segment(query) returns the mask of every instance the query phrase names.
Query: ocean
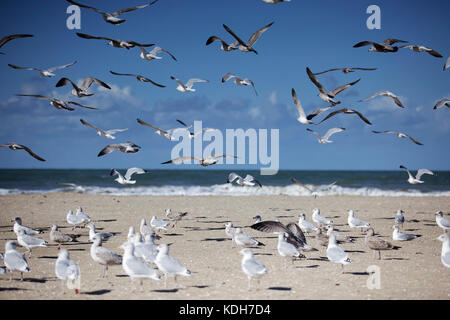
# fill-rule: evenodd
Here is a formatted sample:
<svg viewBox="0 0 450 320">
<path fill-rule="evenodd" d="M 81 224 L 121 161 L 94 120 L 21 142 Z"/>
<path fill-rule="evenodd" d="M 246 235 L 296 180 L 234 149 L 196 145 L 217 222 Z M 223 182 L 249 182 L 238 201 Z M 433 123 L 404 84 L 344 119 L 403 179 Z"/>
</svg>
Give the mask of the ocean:
<svg viewBox="0 0 450 320">
<path fill-rule="evenodd" d="M 311 192 L 290 182 L 291 176 L 311 188 L 320 188 L 337 181 L 330 189 L 319 193 L 319 195 L 397 196 L 450 196 L 450 171 L 436 171 L 436 176 L 427 175 L 421 176 L 425 183 L 418 185 L 412 185 L 407 182 L 408 174 L 404 171 L 307 171 L 283 170 L 272 176 L 260 176 L 258 171 L 234 171 L 244 177 L 247 173 L 254 176 L 264 186 L 261 188 L 226 184 L 229 170 L 150 170 L 147 174 L 133 175 L 132 179 L 137 181 L 135 185 L 121 185 L 114 181 L 115 177 L 111 177 L 108 169 L 54 169 L 0 169 L 0 196 L 10 194 L 62 192 L 76 192 L 90 194 L 119 195 L 138 195 L 142 196 L 151 195 L 171 196 L 178 195 L 193 196 L 216 195 L 236 196 L 267 195 L 310 196 Z M 124 174 L 126 170 L 122 169 L 120 173 Z"/>
</svg>

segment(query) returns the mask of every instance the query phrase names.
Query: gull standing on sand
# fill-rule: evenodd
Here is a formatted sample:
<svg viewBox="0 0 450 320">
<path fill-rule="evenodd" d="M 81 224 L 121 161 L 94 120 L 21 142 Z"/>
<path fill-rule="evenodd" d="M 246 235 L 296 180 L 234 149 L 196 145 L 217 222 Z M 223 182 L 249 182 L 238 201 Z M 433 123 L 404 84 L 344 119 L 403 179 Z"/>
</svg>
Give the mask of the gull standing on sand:
<svg viewBox="0 0 450 320">
<path fill-rule="evenodd" d="M 327 226 L 327 234 L 328 238 L 332 232 L 335 236 L 337 243 L 346 242 L 353 242 L 354 240 L 354 239 L 346 235 L 336 231 L 334 228 L 333 224 L 331 224 Z"/>
<path fill-rule="evenodd" d="M 419 235 L 411 234 L 404 233 L 399 231 L 399 227 L 398 225 L 394 225 L 393 228 L 394 229 L 392 237 L 394 241 L 408 241 L 416 238 L 420 236 Z"/>
<path fill-rule="evenodd" d="M 119 129 L 103 130 L 94 126 L 82 119 L 80 119 L 80 122 L 84 125 L 88 127 L 92 128 L 96 130 L 98 135 L 104 138 L 109 139 L 115 139 L 115 136 L 112 135 L 118 132 L 122 132 L 128 130 L 127 128 L 125 129 Z"/>
<path fill-rule="evenodd" d="M 398 97 L 393 93 L 389 91 L 379 91 L 372 94 L 366 98 L 359 101 L 362 102 L 368 100 L 372 98 L 380 95 L 392 98 L 396 105 L 402 108 L 404 108 L 403 104 L 401 102 Z"/>
<path fill-rule="evenodd" d="M 450 235 L 446 234 L 442 234 L 436 239 L 442 242 L 441 259 L 442 264 L 446 267 L 449 268 L 450 268 Z"/>
<path fill-rule="evenodd" d="M 436 217 L 436 222 L 439 227 L 443 229 L 446 234 L 449 229 L 450 229 L 450 220 L 444 217 L 442 211 L 437 211 L 435 215 Z"/>
<path fill-rule="evenodd" d="M 135 231 L 135 230 L 134 226 L 130 226 L 129 229 L 127 237 L 127 241 L 132 242 L 133 242 L 135 238 L 137 235 Z"/>
<path fill-rule="evenodd" d="M 141 168 L 133 167 L 134 168 L 129 168 L 126 172 L 125 176 L 122 176 L 116 169 L 112 169 L 110 172 L 110 176 L 118 175 L 118 178 L 115 179 L 118 183 L 123 185 L 130 184 L 134 184 L 137 182 L 134 180 L 130 180 L 132 175 L 135 174 L 143 174 L 148 173 L 148 171 Z"/>
<path fill-rule="evenodd" d="M 96 228 L 94 224 L 92 222 L 87 225 L 87 226 L 89 229 L 89 239 L 92 243 L 94 241 L 94 237 L 96 236 L 100 237 L 102 241 L 106 241 L 115 236 L 113 233 L 103 232 L 96 232 Z"/>
<path fill-rule="evenodd" d="M 16 250 L 18 243 L 12 240 L 8 240 L 5 245 L 5 253 L 3 258 L 6 268 L 10 273 L 10 281 L 12 281 L 13 271 L 19 271 L 21 274 L 21 281 L 23 281 L 23 272 L 31 272 L 24 254 Z"/>
<path fill-rule="evenodd" d="M 316 231 L 319 229 L 314 224 L 306 220 L 306 216 L 305 213 L 301 213 L 299 216 L 299 220 L 298 224 L 303 232 L 308 233 L 309 233 L 312 231 Z"/>
<path fill-rule="evenodd" d="M 154 0 L 154 1 L 146 4 L 119 10 L 114 12 L 103 12 L 93 7 L 92 7 L 78 3 L 72 0 L 66 0 L 70 3 L 77 6 L 88 9 L 92 10 L 102 15 L 103 18 L 105 22 L 110 23 L 116 25 L 120 24 L 126 21 L 127 20 L 119 18 L 119 14 L 120 15 L 124 13 L 133 11 L 147 7 L 157 2 L 159 0 Z"/>
<path fill-rule="evenodd" d="M 11 68 L 16 69 L 26 70 L 33 71 L 38 71 L 42 77 L 51 77 L 56 76 L 53 72 L 59 69 L 63 69 L 71 66 L 77 62 L 78 61 L 74 61 L 74 62 L 65 65 L 57 66 L 46 69 L 41 69 L 30 67 L 22 67 L 11 64 L 8 64 Z"/>
<path fill-rule="evenodd" d="M 226 73 L 222 78 L 222 84 L 230 79 L 235 78 L 234 81 L 235 84 L 242 86 L 246 86 L 250 85 L 252 86 L 254 90 L 256 95 L 258 95 L 258 94 L 254 85 L 253 81 L 247 78 L 243 79 L 231 73 Z"/>
<path fill-rule="evenodd" d="M 391 243 L 380 237 L 374 235 L 374 229 L 370 227 L 367 231 L 365 238 L 365 243 L 367 247 L 375 251 L 378 251 L 378 258 L 380 261 L 381 257 L 381 250 L 392 250 L 392 249 L 396 250 L 400 248 L 391 244 Z"/>
<path fill-rule="evenodd" d="M 88 77 L 84 79 L 82 84 L 80 88 L 73 82 L 69 79 L 64 77 L 57 82 L 56 87 L 61 87 L 66 85 L 67 84 L 71 84 L 73 88 L 71 92 L 75 97 L 81 98 L 95 95 L 93 93 L 89 93 L 87 92 L 90 87 L 93 83 L 95 83 L 105 88 L 110 89 L 112 88 L 109 85 L 102 81 L 96 78 Z"/>
<path fill-rule="evenodd" d="M 403 229 L 403 224 L 404 224 L 405 220 L 403 213 L 404 213 L 403 210 L 399 209 L 398 211 L 397 209 L 397 212 L 395 216 L 395 224 L 400 225 L 402 226 Z"/>
<path fill-rule="evenodd" d="M 141 46 L 138 47 L 141 49 L 140 58 L 145 60 L 150 61 L 155 59 L 158 60 L 162 59 L 163 58 L 157 55 L 157 54 L 161 52 L 163 52 L 167 54 L 175 61 L 177 61 L 177 59 L 168 51 L 158 46 L 154 47 L 150 52 L 148 52 Z"/>
<path fill-rule="evenodd" d="M 394 134 L 399 138 L 408 138 L 416 144 L 419 145 L 424 145 L 418 141 L 414 139 L 410 136 L 404 133 L 400 133 L 402 132 L 388 130 L 384 131 L 377 131 L 373 130 L 372 132 L 377 134 L 382 133 L 390 133 Z"/>
<path fill-rule="evenodd" d="M 96 235 L 93 239 L 93 244 L 91 245 L 90 252 L 91 258 L 96 262 L 104 266 L 104 271 L 100 277 L 103 278 L 107 276 L 108 266 L 111 265 L 120 265 L 122 262 L 122 256 L 116 252 L 102 246 L 102 242 L 101 237 Z"/>
<path fill-rule="evenodd" d="M 278 236 L 278 240 L 277 249 L 280 256 L 287 258 L 291 258 L 291 262 L 293 263 L 295 258 L 305 258 L 305 256 L 300 253 L 295 246 L 290 243 L 286 241 L 286 233 L 282 232 L 279 232 Z M 284 259 L 284 266 L 286 269 L 286 259 Z"/>
<path fill-rule="evenodd" d="M 197 82 L 209 82 L 209 80 L 202 79 L 196 78 L 192 78 L 187 81 L 186 84 L 183 83 L 178 79 L 172 76 L 170 76 L 171 79 L 176 81 L 178 84 L 177 88 L 175 89 L 181 92 L 195 92 L 196 90 L 197 89 L 193 89 L 193 85 Z"/>
<path fill-rule="evenodd" d="M 370 224 L 355 217 L 354 212 L 353 210 L 349 210 L 348 213 L 348 217 L 347 221 L 349 226 L 352 228 L 360 228 L 362 232 L 363 227 L 364 228 L 370 228 Z"/>
<path fill-rule="evenodd" d="M 434 105 L 433 110 L 435 110 L 445 105 L 446 107 L 450 108 L 450 99 L 446 98 L 443 98 L 436 102 L 435 107 Z"/>
<path fill-rule="evenodd" d="M 100 157 L 106 154 L 108 154 L 114 151 L 120 151 L 124 153 L 138 153 L 141 147 L 131 142 L 124 142 L 126 143 L 115 144 L 111 144 L 106 146 L 99 152 L 98 157 Z"/>
<path fill-rule="evenodd" d="M 342 268 L 343 273 L 344 265 L 352 263 L 346 252 L 342 248 L 337 245 L 336 236 L 332 232 L 329 237 L 329 240 L 327 250 L 327 256 L 328 260 L 334 263 L 336 263 L 341 264 Z"/>
<path fill-rule="evenodd" d="M 82 222 L 86 224 L 90 222 L 91 222 L 91 218 L 85 213 L 81 207 L 77 207 L 76 213 L 76 217 L 82 221 Z"/>
<path fill-rule="evenodd" d="M 146 220 L 147 219 L 141 219 L 140 226 L 140 231 L 141 235 L 145 237 L 145 236 L 149 235 L 151 236 L 155 235 L 155 233 L 152 227 L 147 225 Z"/>
<path fill-rule="evenodd" d="M 134 41 L 127 40 L 113 39 L 106 37 L 87 35 L 89 34 L 80 33 L 76 33 L 80 38 L 89 39 L 94 39 L 109 40 L 108 44 L 111 46 L 118 48 L 124 48 L 128 50 L 135 47 L 135 46 L 144 47 L 150 47 L 154 45 L 155 44 L 141 44 Z"/>
<path fill-rule="evenodd" d="M 24 233 L 26 232 L 22 229 L 20 229 L 17 234 L 17 242 L 22 246 L 26 248 L 29 253 L 29 258 L 31 258 L 32 253 L 32 249 L 35 247 L 46 247 L 47 243 L 45 240 L 33 237 Z"/>
<path fill-rule="evenodd" d="M 20 217 L 16 217 L 10 221 L 14 221 L 13 230 L 16 234 L 17 235 L 19 231 L 20 230 L 24 230 L 25 234 L 30 235 L 35 235 L 41 233 L 41 231 L 32 229 L 32 228 L 22 225 L 22 220 Z"/>
<path fill-rule="evenodd" d="M 407 181 L 411 184 L 420 184 L 425 182 L 421 180 L 420 179 L 423 174 L 435 175 L 433 172 L 427 169 L 419 169 L 416 174 L 416 177 L 413 177 L 409 170 L 404 166 L 400 164 L 400 168 L 404 169 L 407 171 L 408 175 L 408 179 Z"/>
<path fill-rule="evenodd" d="M 11 142 L 6 144 L 0 145 L 0 148 L 5 147 L 7 147 L 12 150 L 24 150 L 33 157 L 38 160 L 43 161 L 47 161 L 33 152 L 32 151 L 31 149 L 23 145 L 18 144 L 14 142 Z"/>
<path fill-rule="evenodd" d="M 319 228 L 323 225 L 328 225 L 332 223 L 332 221 L 326 218 L 320 214 L 320 210 L 318 208 L 314 208 L 313 211 L 312 215 L 312 219 L 319 227 Z"/>
<path fill-rule="evenodd" d="M 73 231 L 78 225 L 83 224 L 83 225 L 91 221 L 89 220 L 88 222 L 85 217 L 78 215 L 74 214 L 72 210 L 69 210 L 66 216 L 66 221 L 73 226 L 72 229 Z"/>
<path fill-rule="evenodd" d="M 232 46 L 243 52 L 253 52 L 256 54 L 258 54 L 256 50 L 252 48 L 252 47 L 259 38 L 267 29 L 271 27 L 274 22 L 269 23 L 269 24 L 253 33 L 251 37 L 249 39 L 247 43 L 246 43 L 237 36 L 229 27 L 224 24 L 223 25 L 226 31 L 230 33 L 237 41 L 232 44 Z"/>
<path fill-rule="evenodd" d="M 64 292 L 64 282 L 66 282 L 69 289 L 75 288 L 75 294 L 79 294 L 79 285 L 80 271 L 78 266 L 74 260 L 70 259 L 69 251 L 65 249 L 60 249 L 59 254 L 58 252 L 58 257 L 55 263 L 55 274 L 57 278 L 61 280 L 63 294 Z"/>
<path fill-rule="evenodd" d="M 72 104 L 80 107 L 89 109 L 93 110 L 97 109 L 97 108 L 84 105 L 81 104 L 73 101 L 65 101 L 60 99 L 48 97 L 40 95 L 28 94 L 16 94 L 16 96 L 21 96 L 32 97 L 40 99 L 42 99 L 50 101 L 50 105 L 56 108 L 57 109 L 62 109 L 70 111 L 74 111 L 75 109 L 67 105 Z"/>
<path fill-rule="evenodd" d="M 142 258 L 145 262 L 150 263 L 155 263 L 155 261 L 157 253 L 157 246 L 154 242 L 154 241 L 156 237 L 155 235 L 146 234 L 145 237 L 145 242 L 142 241 L 142 237 L 141 233 L 137 233 L 135 237 L 134 238 L 134 255 L 138 258 Z"/>
<path fill-rule="evenodd" d="M 131 279 L 133 284 L 135 279 L 139 279 L 142 288 L 144 278 L 149 278 L 155 280 L 160 280 L 160 277 L 157 271 L 153 269 L 143 261 L 139 259 L 135 256 L 135 245 L 131 242 L 125 242 L 120 248 L 124 249 L 124 254 L 122 260 L 122 267 L 125 272 Z"/>
<path fill-rule="evenodd" d="M 225 225 L 225 232 L 227 236 L 231 238 L 232 242 L 232 246 L 234 247 L 234 234 L 236 233 L 236 229 L 238 229 L 232 226 L 234 225 L 230 222 L 227 222 Z"/>
<path fill-rule="evenodd" d="M 254 220 L 253 223 L 256 224 L 262 222 L 262 217 L 259 215 L 257 215 L 252 218 Z"/>
<path fill-rule="evenodd" d="M 308 67 L 306 69 L 308 76 L 312 82 L 313 82 L 320 92 L 318 95 L 323 101 L 330 103 L 333 105 L 339 104 L 342 102 L 334 100 L 335 96 L 341 92 L 347 89 L 360 81 L 360 79 L 359 79 L 355 81 L 341 86 L 329 92 L 327 92 L 314 75 Z"/>
<path fill-rule="evenodd" d="M 243 272 L 247 275 L 248 279 L 248 290 L 250 291 L 251 278 L 253 277 L 257 277 L 265 274 L 268 272 L 267 268 L 259 261 L 254 258 L 254 255 L 252 250 L 248 248 L 243 248 L 245 249 L 240 250 L 240 252 L 243 256 L 242 260 L 241 261 L 241 267 Z"/>
<path fill-rule="evenodd" d="M 253 186 L 257 185 L 262 188 L 262 184 L 252 176 L 248 174 L 243 178 L 235 173 L 233 172 L 229 174 L 227 181 L 227 183 L 233 183 L 236 179 L 236 183 L 239 185 L 244 186 Z"/>
<path fill-rule="evenodd" d="M 421 45 L 401 45 L 403 46 L 399 46 L 399 48 L 407 48 L 413 51 L 418 52 L 426 52 L 433 56 L 438 58 L 442 58 L 443 57 L 441 54 L 434 50 L 425 46 Z"/>
<path fill-rule="evenodd" d="M 344 128 L 332 128 L 328 130 L 324 136 L 321 136 L 320 134 L 313 130 L 309 128 L 306 129 L 306 130 L 313 133 L 313 134 L 317 136 L 319 143 L 324 144 L 330 143 L 334 142 L 328 139 L 333 135 L 333 134 L 347 130 Z"/>
<path fill-rule="evenodd" d="M 177 260 L 169 255 L 169 248 L 167 244 L 160 244 L 158 247 L 158 253 L 155 260 L 155 263 L 160 271 L 164 273 L 165 287 L 167 287 L 167 276 L 174 276 L 175 283 L 177 283 L 177 275 L 187 276 L 191 276 L 191 272 Z"/>
<path fill-rule="evenodd" d="M 60 249 L 61 244 L 64 243 L 73 242 L 77 242 L 77 238 L 81 236 L 82 235 L 67 234 L 60 231 L 58 229 L 57 225 L 53 224 L 51 227 L 50 235 L 49 237 L 51 241 L 58 243 L 58 249 Z"/>
<path fill-rule="evenodd" d="M 233 236 L 233 241 L 239 246 L 245 247 L 264 246 L 264 244 L 253 238 L 249 235 L 243 232 L 241 228 L 236 228 L 234 233 Z"/>
<path fill-rule="evenodd" d="M 163 230 L 167 231 L 167 227 L 171 224 L 170 223 L 162 219 L 159 219 L 155 217 L 157 216 L 152 216 L 150 223 L 150 225 L 154 228 L 158 230 Z"/>
<path fill-rule="evenodd" d="M 320 230 L 320 228 L 316 230 L 315 239 L 318 244 L 322 246 L 327 247 L 328 245 L 329 240 L 329 236 L 328 235 L 323 233 L 321 228 Z"/>
</svg>

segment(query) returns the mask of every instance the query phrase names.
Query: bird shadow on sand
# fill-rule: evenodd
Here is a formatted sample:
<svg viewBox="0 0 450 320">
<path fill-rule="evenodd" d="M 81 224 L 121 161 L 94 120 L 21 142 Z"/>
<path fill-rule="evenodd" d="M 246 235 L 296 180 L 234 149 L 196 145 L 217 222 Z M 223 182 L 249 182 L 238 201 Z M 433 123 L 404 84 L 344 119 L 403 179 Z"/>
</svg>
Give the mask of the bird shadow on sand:
<svg viewBox="0 0 450 320">
<path fill-rule="evenodd" d="M 86 249 L 78 248 L 74 248 L 76 249 L 68 249 L 68 251 L 86 251 Z"/>
<path fill-rule="evenodd" d="M 319 261 L 328 261 L 328 258 L 326 257 L 320 257 L 318 258 L 309 258 L 306 260 Z"/>
<path fill-rule="evenodd" d="M 410 260 L 407 258 L 402 258 L 393 257 L 389 258 L 384 258 L 381 260 L 399 260 L 397 261 Z"/>
<path fill-rule="evenodd" d="M 111 290 L 105 289 L 101 289 L 103 290 L 98 290 L 87 292 L 82 292 L 79 294 L 92 295 L 101 295 L 111 292 Z"/>
<path fill-rule="evenodd" d="M 38 279 L 39 278 L 24 278 L 23 280 L 24 282 L 39 283 L 45 283 L 50 279 L 46 278 Z"/>
<path fill-rule="evenodd" d="M 152 292 L 167 293 L 174 293 L 178 292 L 179 289 L 175 288 L 173 289 L 159 289 L 151 290 Z"/>
<path fill-rule="evenodd" d="M 273 254 L 271 253 L 254 253 L 255 256 L 273 256 Z"/>
<path fill-rule="evenodd" d="M 36 258 L 40 259 L 56 259 L 59 257 L 55 256 L 40 256 Z"/>
<path fill-rule="evenodd" d="M 228 238 L 206 238 L 201 240 L 202 241 L 215 241 L 220 242 L 228 240 Z"/>
<path fill-rule="evenodd" d="M 211 231 L 222 230 L 226 229 L 224 227 L 210 228 L 206 228 L 190 227 L 184 227 L 182 228 L 189 229 L 191 231 Z"/>
<path fill-rule="evenodd" d="M 278 215 L 280 216 L 276 216 L 276 218 L 292 218 L 296 216 L 293 215 L 287 215 L 289 216 L 285 215 Z"/>
<path fill-rule="evenodd" d="M 194 286 L 190 286 L 188 287 L 201 289 L 205 288 L 209 288 L 211 286 L 207 285 L 192 285 Z"/>
<path fill-rule="evenodd" d="M 105 219 L 101 220 L 96 220 L 93 222 L 114 222 L 118 220 L 116 219 Z"/>
<path fill-rule="evenodd" d="M 366 251 L 358 250 L 345 250 L 345 252 L 352 253 L 366 253 Z"/>
<path fill-rule="evenodd" d="M 343 272 L 343 274 L 359 275 L 367 275 L 367 276 L 371 274 L 367 272 Z"/>
<path fill-rule="evenodd" d="M 202 223 L 226 223 L 230 221 L 228 220 L 218 221 L 210 220 L 208 221 L 197 221 L 195 222 Z"/>
<path fill-rule="evenodd" d="M 0 287 L 0 292 L 7 291 L 26 291 L 29 289 L 21 288 L 14 287 L 8 288 L 4 288 Z"/>
<path fill-rule="evenodd" d="M 293 290 L 289 287 L 270 287 L 266 289 L 270 290 L 283 291 L 289 291 Z"/>
<path fill-rule="evenodd" d="M 164 236 L 183 236 L 183 234 L 177 233 L 164 233 Z"/>
<path fill-rule="evenodd" d="M 421 221 L 416 219 L 410 219 L 412 220 L 407 220 L 406 222 L 418 223 Z"/>
<path fill-rule="evenodd" d="M 394 217 L 378 217 L 380 218 L 376 218 L 374 219 L 381 220 L 393 220 L 396 218 Z"/>
<path fill-rule="evenodd" d="M 317 268 L 320 266 L 316 264 L 312 265 L 304 266 L 296 266 L 296 268 L 303 268 L 310 269 Z"/>
</svg>

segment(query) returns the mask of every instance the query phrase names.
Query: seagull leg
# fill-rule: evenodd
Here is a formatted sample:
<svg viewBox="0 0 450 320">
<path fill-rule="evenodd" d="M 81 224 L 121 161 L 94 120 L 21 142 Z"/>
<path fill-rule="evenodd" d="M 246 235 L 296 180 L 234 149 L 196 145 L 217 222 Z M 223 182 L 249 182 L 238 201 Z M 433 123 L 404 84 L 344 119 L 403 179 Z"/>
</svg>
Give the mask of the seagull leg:
<svg viewBox="0 0 450 320">
<path fill-rule="evenodd" d="M 9 281 L 11 282 L 12 281 L 13 271 L 8 272 L 10 273 Z"/>
<path fill-rule="evenodd" d="M 64 285 L 64 280 L 61 280 L 61 293 L 64 294 L 65 294 Z"/>
<path fill-rule="evenodd" d="M 248 277 L 248 291 L 251 291 L 251 277 Z"/>
<path fill-rule="evenodd" d="M 382 251 L 378 250 L 378 260 L 381 260 L 381 252 Z"/>
<path fill-rule="evenodd" d="M 21 272 L 21 277 L 20 281 L 21 281 L 25 280 L 23 278 L 23 272 Z"/>
<path fill-rule="evenodd" d="M 164 274 L 164 285 L 166 289 L 167 287 L 167 274 Z"/>
</svg>

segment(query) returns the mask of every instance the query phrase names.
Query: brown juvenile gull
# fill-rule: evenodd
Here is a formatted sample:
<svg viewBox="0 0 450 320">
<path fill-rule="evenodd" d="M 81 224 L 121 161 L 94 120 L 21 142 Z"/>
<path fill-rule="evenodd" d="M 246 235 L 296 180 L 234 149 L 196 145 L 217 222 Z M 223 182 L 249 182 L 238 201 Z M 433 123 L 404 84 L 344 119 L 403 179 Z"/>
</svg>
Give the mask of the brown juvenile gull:
<svg viewBox="0 0 450 320">
<path fill-rule="evenodd" d="M 404 108 L 403 104 L 401 102 L 397 96 L 393 93 L 389 91 L 380 91 L 376 92 L 364 99 L 360 100 L 360 102 L 362 102 L 370 99 L 376 96 L 382 95 L 388 97 L 392 98 L 397 106 Z"/>
<path fill-rule="evenodd" d="M 72 104 L 81 107 L 89 109 L 97 109 L 94 107 L 86 106 L 73 101 L 65 101 L 60 99 L 48 97 L 40 95 L 16 94 L 18 95 L 16 96 L 25 96 L 37 98 L 47 100 L 49 100 L 51 105 L 57 109 L 64 109 L 70 111 L 74 111 L 75 109 L 68 106 L 68 104 Z"/>
<path fill-rule="evenodd" d="M 233 158 L 237 158 L 237 156 L 230 155 L 224 154 L 220 154 L 216 155 L 213 155 L 209 157 L 198 159 L 200 158 L 188 157 L 189 156 L 184 157 L 180 157 L 161 163 L 162 164 L 170 164 L 168 163 L 180 164 L 184 162 L 184 161 L 191 160 L 198 161 L 200 165 L 205 167 L 208 166 L 213 165 L 218 163 L 220 157 L 221 158 L 227 158 L 225 157 Z"/>
<path fill-rule="evenodd" d="M 42 161 L 47 161 L 33 152 L 32 151 L 31 149 L 23 145 L 22 145 L 12 142 L 6 144 L 0 145 L 0 148 L 5 147 L 7 147 L 12 150 L 24 150 L 27 152 L 36 159 Z"/>
<path fill-rule="evenodd" d="M 426 52 L 435 57 L 441 58 L 443 57 L 441 54 L 434 50 L 425 46 L 421 45 L 402 45 L 404 46 L 399 46 L 399 48 L 407 48 L 413 51 L 418 52 Z"/>
<path fill-rule="evenodd" d="M 317 75 L 318 75 L 333 71 L 341 71 L 345 74 L 353 72 L 355 72 L 355 70 L 377 70 L 377 68 L 369 68 L 351 67 L 348 67 L 344 68 L 334 68 L 326 70 L 321 72 L 315 73 L 312 74 Z"/>
<path fill-rule="evenodd" d="M 319 90 L 321 92 L 317 95 L 324 101 L 330 103 L 334 105 L 341 103 L 342 102 L 334 100 L 335 96 L 341 92 L 347 89 L 360 81 L 360 79 L 359 79 L 355 81 L 341 86 L 329 92 L 326 92 L 325 88 L 323 87 L 308 67 L 306 69 L 307 74 L 310 79 Z"/>
<path fill-rule="evenodd" d="M 51 241 L 58 243 L 58 250 L 60 247 L 61 243 L 73 242 L 77 242 L 77 238 L 81 236 L 82 235 L 68 234 L 64 233 L 60 231 L 59 231 L 57 226 L 53 224 L 51 227 L 50 236 L 49 236 Z"/>
<path fill-rule="evenodd" d="M 377 131 L 373 130 L 372 132 L 377 134 L 382 133 L 390 133 L 394 134 L 399 138 L 408 138 L 416 144 L 419 145 L 424 145 L 418 141 L 414 139 L 410 136 L 404 133 L 400 133 L 402 132 L 388 130 L 384 131 Z"/>
<path fill-rule="evenodd" d="M 27 34 L 12 34 L 14 35 L 9 35 L 4 37 L 1 39 L 0 40 L 0 48 L 8 42 L 15 39 L 30 37 L 32 37 L 35 35 Z M 0 54 L 5 54 L 1 52 L 0 52 Z"/>
<path fill-rule="evenodd" d="M 400 168 L 406 170 L 408 174 L 408 179 L 407 181 L 411 184 L 420 184 L 425 182 L 421 180 L 420 179 L 423 174 L 435 175 L 433 172 L 427 169 L 419 169 L 417 172 L 415 178 L 406 167 L 402 165 L 400 165 Z"/>
<path fill-rule="evenodd" d="M 174 212 L 169 208 L 165 210 L 166 216 L 169 220 L 174 222 L 173 226 L 171 227 L 175 227 L 177 222 L 179 221 L 189 213 L 187 212 Z"/>
<path fill-rule="evenodd" d="M 115 139 L 115 136 L 112 135 L 118 132 L 122 132 L 128 130 L 127 128 L 123 129 L 117 129 L 103 130 L 92 125 L 86 121 L 82 119 L 80 119 L 80 122 L 84 125 L 88 127 L 92 128 L 97 131 L 97 134 L 102 137 L 108 139 Z"/>
<path fill-rule="evenodd" d="M 353 109 L 348 108 L 345 108 L 332 112 L 329 114 L 323 119 L 320 122 L 316 123 L 317 125 L 336 115 L 341 113 L 348 114 L 355 114 L 362 120 L 366 123 L 370 125 L 373 124 L 359 112 Z"/>
<path fill-rule="evenodd" d="M 133 41 L 128 40 L 112 39 L 107 37 L 95 36 L 90 35 L 81 33 L 76 33 L 80 38 L 89 39 L 94 39 L 109 40 L 108 44 L 114 47 L 119 48 L 124 48 L 129 50 L 130 48 L 134 48 L 135 46 L 144 47 L 150 47 L 154 45 L 155 44 L 143 44 Z"/>
<path fill-rule="evenodd" d="M 79 87 L 73 82 L 69 79 L 64 77 L 57 82 L 56 87 L 61 87 L 66 85 L 67 84 L 71 84 L 73 88 L 74 89 L 70 92 L 75 96 L 76 96 L 80 98 L 95 95 L 92 93 L 88 93 L 87 91 L 93 83 L 95 83 L 105 88 L 110 89 L 112 88 L 109 85 L 98 79 L 97 78 L 87 77 L 83 80 L 81 87 Z"/>
<path fill-rule="evenodd" d="M 124 13 L 133 11 L 147 7 L 157 2 L 158 0 L 142 5 L 137 6 L 119 10 L 114 12 L 103 12 L 93 7 L 78 3 L 72 0 L 67 0 L 70 4 L 76 5 L 80 7 L 92 10 L 102 15 L 104 21 L 112 24 L 117 25 L 122 23 L 126 21 L 125 19 L 122 19 L 118 17 L 120 15 Z"/>
<path fill-rule="evenodd" d="M 392 46 L 392 44 L 397 43 L 407 43 L 407 41 L 400 40 L 396 39 L 389 38 L 380 43 L 378 43 L 371 41 L 363 41 L 356 44 L 352 47 L 356 48 L 368 45 L 372 45 L 371 46 L 368 51 L 381 52 L 395 52 L 399 51 L 397 46 Z"/>
<path fill-rule="evenodd" d="M 130 76 L 135 77 L 138 81 L 143 82 L 149 82 L 156 86 L 164 88 L 165 86 L 166 85 L 159 84 L 155 82 L 148 78 L 144 77 L 140 75 L 124 73 L 119 73 L 112 71 L 109 72 L 114 75 L 125 76 Z"/>
<path fill-rule="evenodd" d="M 56 75 L 52 72 L 59 69 L 63 69 L 68 67 L 71 66 L 77 62 L 77 61 L 72 62 L 72 63 L 59 66 L 52 67 L 47 69 L 40 69 L 32 67 L 22 67 L 11 64 L 9 64 L 7 65 L 14 69 L 28 70 L 33 71 L 38 71 L 42 77 L 52 77 Z"/>
<path fill-rule="evenodd" d="M 438 101 L 437 102 L 433 108 L 435 110 L 445 105 L 446 107 L 450 108 L 450 99 L 446 98 L 444 98 Z"/>
<path fill-rule="evenodd" d="M 258 94 L 254 85 L 253 81 L 247 78 L 243 79 L 231 73 L 226 73 L 222 78 L 222 84 L 230 79 L 235 78 L 234 81 L 235 84 L 242 86 L 246 86 L 250 85 L 252 86 L 254 90 L 256 95 L 258 95 Z"/>
<path fill-rule="evenodd" d="M 138 153 L 141 147 L 131 142 L 126 142 L 124 143 L 116 144 L 112 144 L 108 145 L 101 150 L 98 155 L 98 157 L 105 155 L 117 150 L 126 153 Z"/>
<path fill-rule="evenodd" d="M 101 276 L 102 278 L 107 276 L 108 265 L 120 265 L 122 262 L 122 256 L 116 252 L 102 246 L 102 242 L 101 237 L 96 235 L 93 239 L 93 244 L 91 245 L 90 254 L 92 259 L 102 265 L 104 265 L 104 270 Z"/>
<path fill-rule="evenodd" d="M 374 235 L 374 229 L 370 227 L 367 231 L 365 238 L 365 243 L 367 247 L 375 251 L 378 251 L 378 258 L 380 261 L 381 257 L 381 250 L 396 250 L 400 248 L 391 244 L 391 243 L 380 237 Z"/>
<path fill-rule="evenodd" d="M 224 24 L 223 25 L 226 31 L 230 33 L 237 41 L 238 42 L 232 45 L 237 48 L 239 50 L 245 52 L 253 52 L 256 54 L 258 54 L 256 50 L 252 48 L 252 47 L 259 38 L 267 29 L 271 27 L 274 22 L 269 23 L 269 24 L 253 33 L 251 37 L 249 39 L 247 43 L 246 43 L 237 36 L 229 27 Z"/>
</svg>

